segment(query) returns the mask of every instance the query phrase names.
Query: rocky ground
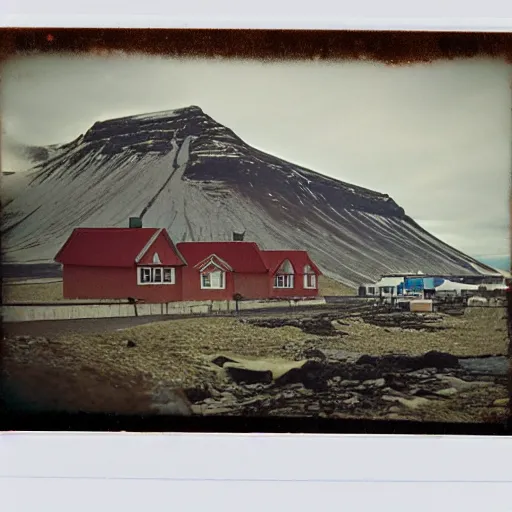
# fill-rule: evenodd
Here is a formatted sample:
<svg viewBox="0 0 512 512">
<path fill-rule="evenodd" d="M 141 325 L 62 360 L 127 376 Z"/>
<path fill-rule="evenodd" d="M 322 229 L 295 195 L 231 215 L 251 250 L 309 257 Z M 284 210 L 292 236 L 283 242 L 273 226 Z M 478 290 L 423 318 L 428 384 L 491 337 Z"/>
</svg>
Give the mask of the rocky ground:
<svg viewBox="0 0 512 512">
<path fill-rule="evenodd" d="M 419 419 L 443 421 L 497 421 L 506 417 L 508 360 L 505 356 L 461 359 L 448 353 L 431 351 L 422 356 L 393 355 L 385 356 L 360 355 L 339 351 L 310 348 L 296 355 L 299 359 L 307 358 L 304 365 L 293 369 L 277 379 L 272 379 L 264 365 L 257 370 L 238 365 L 229 366 L 229 359 L 216 360 L 217 365 L 225 367 L 231 381 L 220 386 L 211 384 L 187 392 L 194 403 L 193 409 L 195 413 L 206 415 L 232 414 L 241 415 L 312 416 L 343 418 Z"/>
<path fill-rule="evenodd" d="M 505 310 L 498 308 L 472 308 L 450 314 L 426 314 L 394 313 L 365 304 L 352 304 L 310 313 L 251 316 L 232 318 L 195 318 L 166 321 L 100 334 L 64 333 L 54 336 L 11 336 L 4 339 L 3 381 L 11 399 L 22 407 L 133 413 L 149 412 L 212 415 L 314 416 L 344 418 L 417 419 L 435 421 L 501 421 L 507 416 L 507 327 Z"/>
</svg>

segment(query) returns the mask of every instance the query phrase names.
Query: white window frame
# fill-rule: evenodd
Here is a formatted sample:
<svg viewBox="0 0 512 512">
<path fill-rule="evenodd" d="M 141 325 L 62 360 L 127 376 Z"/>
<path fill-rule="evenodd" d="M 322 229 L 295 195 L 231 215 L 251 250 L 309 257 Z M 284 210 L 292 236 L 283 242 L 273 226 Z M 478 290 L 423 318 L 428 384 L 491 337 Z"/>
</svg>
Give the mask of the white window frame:
<svg viewBox="0 0 512 512">
<path fill-rule="evenodd" d="M 205 271 L 200 272 L 200 281 L 201 289 L 209 289 L 207 290 L 216 289 L 226 289 L 226 272 L 217 267 L 217 270 L 210 272 L 203 272 Z M 205 284 L 204 278 L 208 276 L 208 277 L 214 274 L 219 274 L 219 286 L 211 286 L 211 278 L 209 285 Z"/>
<path fill-rule="evenodd" d="M 317 283 L 316 274 L 312 273 L 308 273 L 304 274 L 304 289 L 316 289 L 317 287 Z M 309 285 L 308 280 L 309 277 L 311 280 L 311 285 Z"/>
<path fill-rule="evenodd" d="M 294 274 L 276 274 L 274 277 L 274 288 L 277 289 L 293 289 L 294 287 Z"/>
<path fill-rule="evenodd" d="M 172 285 L 176 283 L 176 275 L 174 267 L 137 267 L 137 284 L 141 286 L 148 285 Z M 169 281 L 164 281 L 164 275 L 170 272 L 171 280 Z M 149 281 L 144 281 L 142 278 L 143 273 L 149 276 Z"/>
</svg>

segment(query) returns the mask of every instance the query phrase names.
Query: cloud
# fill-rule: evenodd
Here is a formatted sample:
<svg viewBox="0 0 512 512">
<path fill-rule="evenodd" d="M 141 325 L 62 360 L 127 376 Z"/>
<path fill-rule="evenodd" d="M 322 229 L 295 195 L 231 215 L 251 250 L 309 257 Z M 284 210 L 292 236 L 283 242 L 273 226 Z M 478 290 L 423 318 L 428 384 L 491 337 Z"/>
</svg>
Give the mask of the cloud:
<svg viewBox="0 0 512 512">
<path fill-rule="evenodd" d="M 70 141 L 86 131 L 95 121 L 139 113 L 197 105 L 219 122 L 228 126 L 251 145 L 329 176 L 390 194 L 408 213 L 433 234 L 469 254 L 508 254 L 508 195 L 511 155 L 511 66 L 497 61 L 472 60 L 415 65 L 403 68 L 363 62 L 342 63 L 306 62 L 289 63 L 190 59 L 168 59 L 152 57 L 80 57 L 64 55 L 45 55 L 14 59 L 4 64 L 1 101 L 3 131 L 15 140 L 28 144 L 43 145 Z"/>
</svg>

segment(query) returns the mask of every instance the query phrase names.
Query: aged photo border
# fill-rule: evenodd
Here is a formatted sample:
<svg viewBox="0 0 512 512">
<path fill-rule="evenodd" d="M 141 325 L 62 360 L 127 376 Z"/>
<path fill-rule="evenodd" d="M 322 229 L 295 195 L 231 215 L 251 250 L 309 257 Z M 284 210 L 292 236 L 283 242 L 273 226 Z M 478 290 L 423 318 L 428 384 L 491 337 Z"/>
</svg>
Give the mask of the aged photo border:
<svg viewBox="0 0 512 512">
<path fill-rule="evenodd" d="M 114 52 L 141 53 L 156 55 L 197 57 L 216 56 L 231 58 L 285 60 L 295 59 L 362 59 L 373 60 L 396 66 L 417 62 L 426 63 L 444 59 L 487 57 L 512 61 L 512 34 L 486 33 L 322 31 L 277 30 L 99 29 L 13 29 L 0 29 L 1 58 L 6 59 L 15 54 L 62 52 L 104 55 Z M 77 431 L 206 432 L 388 433 L 501 435 L 509 432 L 510 424 L 461 424 L 360 420 L 330 420 L 318 418 L 271 418 L 227 417 L 223 418 L 101 415 L 95 414 L 12 413 L 2 408 L 0 402 L 0 430 Z M 509 291 L 508 301 L 509 323 L 509 340 L 511 331 L 512 296 Z M 512 394 L 512 376 L 509 372 L 509 393 Z M 509 341 L 509 355 L 512 355 L 512 348 Z"/>
</svg>

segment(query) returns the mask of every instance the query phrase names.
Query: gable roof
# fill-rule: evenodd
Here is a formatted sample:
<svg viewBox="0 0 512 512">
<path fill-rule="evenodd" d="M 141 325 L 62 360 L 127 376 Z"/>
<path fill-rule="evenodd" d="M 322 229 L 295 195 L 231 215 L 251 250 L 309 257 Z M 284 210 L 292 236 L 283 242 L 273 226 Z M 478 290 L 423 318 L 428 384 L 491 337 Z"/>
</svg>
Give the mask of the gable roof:
<svg viewBox="0 0 512 512">
<path fill-rule="evenodd" d="M 261 256 L 261 251 L 255 242 L 233 242 L 182 242 L 177 244 L 178 249 L 188 263 L 189 266 L 193 267 L 205 261 L 211 256 L 215 256 L 230 266 L 234 272 L 241 273 L 267 273 L 267 268 Z"/>
<path fill-rule="evenodd" d="M 295 272 L 301 274 L 306 265 L 310 265 L 313 271 L 318 275 L 322 274 L 316 265 L 312 261 L 306 251 L 296 251 L 290 250 L 286 251 L 283 250 L 279 251 L 261 251 L 261 255 L 267 267 L 273 275 L 277 271 L 285 260 L 289 260 L 293 267 Z"/>
<path fill-rule="evenodd" d="M 56 262 L 66 265 L 109 267 L 131 267 L 143 257 L 160 234 L 164 235 L 176 255 L 176 265 L 186 265 L 185 261 L 173 243 L 165 229 L 151 228 L 76 228 L 55 257 Z"/>
<path fill-rule="evenodd" d="M 208 267 L 213 266 L 222 270 L 227 271 L 233 271 L 233 268 L 225 261 L 214 254 L 207 256 L 204 260 L 202 260 L 193 267 L 201 271 Z"/>
</svg>

